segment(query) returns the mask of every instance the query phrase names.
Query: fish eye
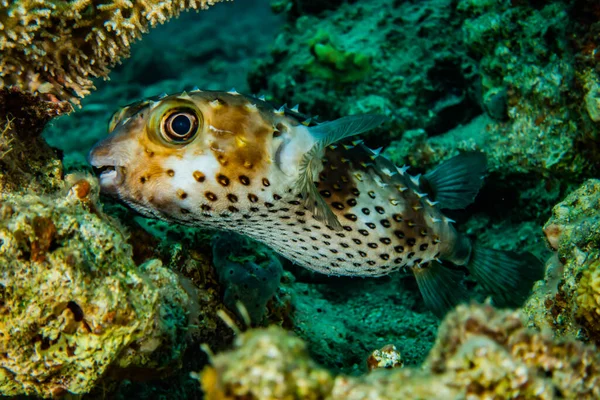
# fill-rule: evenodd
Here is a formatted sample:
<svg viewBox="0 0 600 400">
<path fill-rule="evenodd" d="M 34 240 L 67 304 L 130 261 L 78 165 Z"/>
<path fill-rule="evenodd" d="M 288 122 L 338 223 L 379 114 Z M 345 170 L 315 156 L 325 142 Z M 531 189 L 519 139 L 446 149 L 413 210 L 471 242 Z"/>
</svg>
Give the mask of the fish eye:
<svg viewBox="0 0 600 400">
<path fill-rule="evenodd" d="M 178 109 L 164 116 L 161 126 L 161 134 L 165 140 L 178 144 L 183 144 L 188 142 L 193 139 L 198 131 L 199 123 L 199 119 L 194 110 L 190 109 Z"/>
</svg>

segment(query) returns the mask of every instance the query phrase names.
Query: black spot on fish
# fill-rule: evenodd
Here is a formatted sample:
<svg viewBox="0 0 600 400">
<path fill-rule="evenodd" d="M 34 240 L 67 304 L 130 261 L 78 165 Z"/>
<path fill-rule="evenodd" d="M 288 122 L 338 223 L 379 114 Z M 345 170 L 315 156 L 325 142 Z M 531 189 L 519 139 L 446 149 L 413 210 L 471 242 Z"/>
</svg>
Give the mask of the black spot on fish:
<svg viewBox="0 0 600 400">
<path fill-rule="evenodd" d="M 398 222 L 402 222 L 403 221 L 402 216 L 401 214 L 393 214 L 393 217 L 394 221 Z"/>
<path fill-rule="evenodd" d="M 263 185 L 266 187 L 270 186 L 270 183 L 268 179 L 267 178 L 263 178 L 262 181 Z"/>
<path fill-rule="evenodd" d="M 331 197 L 331 192 L 327 190 L 322 190 L 319 192 L 324 198 L 328 198 Z"/>
<path fill-rule="evenodd" d="M 366 253 L 362 251 L 358 251 L 359 255 L 362 257 L 366 257 L 367 255 Z"/>
<path fill-rule="evenodd" d="M 404 251 L 404 247 L 400 245 L 396 246 L 395 245 L 394 250 L 398 253 L 402 253 Z"/>
<path fill-rule="evenodd" d="M 345 234 L 341 233 L 336 233 L 336 237 L 337 236 L 341 238 L 345 238 Z"/>
<path fill-rule="evenodd" d="M 205 204 L 202 204 L 201 206 L 201 210 L 206 211 L 211 211 L 212 209 L 209 205 Z"/>
<path fill-rule="evenodd" d="M 403 261 L 403 259 L 401 258 L 396 258 L 395 260 L 394 258 L 394 263 L 397 264 L 401 264 Z"/>
<path fill-rule="evenodd" d="M 270 208 L 274 206 L 272 203 L 266 202 L 263 204 L 268 208 Z"/>
<path fill-rule="evenodd" d="M 356 188 L 352 188 L 350 191 L 353 195 L 358 197 L 360 195 L 360 191 Z"/>
<path fill-rule="evenodd" d="M 248 193 L 248 198 L 251 203 L 255 203 L 259 201 L 258 196 L 257 196 L 254 194 L 250 193 L 249 195 Z"/>
<path fill-rule="evenodd" d="M 295 201 L 289 201 L 288 204 L 293 205 L 300 205 L 300 203 L 301 202 L 297 201 L 293 200 Z"/>
<path fill-rule="evenodd" d="M 390 256 L 387 254 L 381 254 L 380 257 L 384 260 L 389 260 Z"/>
<path fill-rule="evenodd" d="M 353 207 L 357 205 L 357 203 L 356 199 L 351 198 L 353 199 L 348 199 L 346 203 L 350 206 Z"/>
<path fill-rule="evenodd" d="M 381 223 L 383 227 L 387 228 L 391 227 L 391 223 L 386 219 L 382 219 L 384 220 L 381 220 Z"/>
<path fill-rule="evenodd" d="M 376 227 L 377 226 L 373 223 L 369 222 L 370 223 L 366 223 L 367 227 L 369 227 L 371 229 L 375 229 Z"/>
<path fill-rule="evenodd" d="M 407 238 L 406 241 L 407 245 L 412 246 L 414 246 L 416 243 L 416 239 L 414 238 Z"/>
<path fill-rule="evenodd" d="M 221 184 L 223 186 L 228 186 L 230 182 L 229 178 L 226 176 L 222 174 L 218 174 L 216 178 L 220 185 Z"/>
<path fill-rule="evenodd" d="M 378 247 L 377 243 L 368 243 L 367 246 L 374 249 Z"/>
<path fill-rule="evenodd" d="M 372 266 L 376 264 L 376 262 L 371 260 L 370 260 L 366 262 L 368 263 L 367 264 Z M 367 269 L 367 271 L 372 272 L 373 272 L 375 271 L 371 269 Z"/>
<path fill-rule="evenodd" d="M 301 211 L 296 211 L 295 214 L 299 216 L 305 216 L 305 212 Z"/>
<path fill-rule="evenodd" d="M 247 176 L 243 175 L 240 175 L 239 178 L 240 181 L 243 185 L 248 186 L 250 184 L 250 180 Z"/>
<path fill-rule="evenodd" d="M 369 191 L 368 193 L 369 197 L 372 197 L 370 198 L 375 199 L 376 196 L 374 191 Z"/>
<path fill-rule="evenodd" d="M 228 194 L 227 197 L 229 201 L 234 203 L 238 201 L 238 197 L 236 195 L 232 194 Z"/>
<path fill-rule="evenodd" d="M 347 213 L 349 214 L 345 214 L 344 217 L 351 221 L 357 221 L 357 216 L 355 214 Z"/>
<path fill-rule="evenodd" d="M 340 243 L 340 245 L 344 248 L 349 248 L 349 245 L 346 243 Z"/>
<path fill-rule="evenodd" d="M 377 206 L 376 205 L 375 210 L 380 214 L 385 214 L 385 211 L 383 207 Z"/>
<path fill-rule="evenodd" d="M 400 239 L 403 239 L 405 237 L 405 233 L 404 232 L 400 230 L 395 230 L 397 231 L 394 231 L 395 236 Z"/>
<path fill-rule="evenodd" d="M 362 210 L 360 210 L 364 213 L 362 214 L 368 215 L 370 214 L 370 210 L 367 208 L 362 208 Z"/>
<path fill-rule="evenodd" d="M 185 192 L 181 190 L 179 191 L 178 192 L 178 197 L 182 200 L 186 199 L 188 196 L 189 195 Z"/>
<path fill-rule="evenodd" d="M 339 210 L 343 210 L 344 209 L 344 205 L 341 203 L 337 202 L 333 202 L 332 205 L 335 208 Z"/>
<path fill-rule="evenodd" d="M 350 226 L 346 225 L 344 227 L 343 225 L 343 229 L 347 231 L 352 231 L 352 228 Z"/>
<path fill-rule="evenodd" d="M 409 252 L 407 256 L 408 259 L 410 259 L 416 254 L 413 252 Z"/>
<path fill-rule="evenodd" d="M 170 177 L 174 177 L 175 173 L 174 170 L 170 169 L 166 171 L 167 175 Z"/>
<path fill-rule="evenodd" d="M 362 244 L 362 241 L 358 239 L 355 238 L 351 239 L 355 242 L 354 243 L 358 245 Z"/>
<path fill-rule="evenodd" d="M 361 229 L 357 231 L 359 232 L 359 233 L 364 236 L 368 236 L 369 234 L 369 232 L 367 230 Z"/>
<path fill-rule="evenodd" d="M 391 239 L 389 238 L 382 238 L 381 237 L 380 242 L 387 245 L 391 244 Z"/>
<path fill-rule="evenodd" d="M 426 251 L 428 247 L 428 244 L 426 243 L 422 244 L 420 246 L 420 251 Z"/>
<path fill-rule="evenodd" d="M 331 236 L 326 234 L 323 234 L 322 236 L 327 239 L 331 239 Z"/>
<path fill-rule="evenodd" d="M 281 200 L 282 197 L 281 196 L 277 194 L 273 194 L 273 199 L 276 200 Z"/>
<path fill-rule="evenodd" d="M 210 192 L 205 192 L 205 197 L 210 201 L 216 201 L 218 198 L 214 193 Z"/>
<path fill-rule="evenodd" d="M 202 172 L 198 171 L 194 171 L 193 174 L 193 176 L 196 181 L 201 183 L 205 181 L 206 177 L 205 176 Z"/>
<path fill-rule="evenodd" d="M 143 184 L 146 182 L 146 178 L 142 176 L 141 178 L 140 176 L 140 183 Z"/>
</svg>

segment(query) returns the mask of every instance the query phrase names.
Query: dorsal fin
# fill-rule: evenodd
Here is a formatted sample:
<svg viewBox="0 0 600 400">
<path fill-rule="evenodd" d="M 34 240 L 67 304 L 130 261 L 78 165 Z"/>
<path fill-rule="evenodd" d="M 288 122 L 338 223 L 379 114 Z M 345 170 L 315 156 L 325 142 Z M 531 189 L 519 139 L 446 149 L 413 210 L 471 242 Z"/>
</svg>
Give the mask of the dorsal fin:
<svg viewBox="0 0 600 400">
<path fill-rule="evenodd" d="M 458 155 L 444 162 L 424 175 L 426 189 L 434 201 L 439 202 L 439 208 L 456 209 L 464 208 L 472 203 L 482 185 L 483 179 L 487 166 L 487 162 L 484 153 L 478 152 L 471 152 Z"/>
<path fill-rule="evenodd" d="M 323 222 L 327 225 L 336 230 L 341 230 L 342 227 L 336 216 L 318 192 L 313 182 L 314 172 L 314 161 L 322 156 L 324 149 L 330 145 L 345 138 L 356 135 L 377 127 L 387 119 L 383 116 L 377 115 L 358 115 L 344 117 L 333 121 L 327 122 L 308 128 L 311 134 L 316 141 L 312 148 L 303 156 L 299 168 L 299 177 L 297 182 L 297 186 L 302 194 L 304 205 L 314 216 L 318 220 Z"/>
</svg>

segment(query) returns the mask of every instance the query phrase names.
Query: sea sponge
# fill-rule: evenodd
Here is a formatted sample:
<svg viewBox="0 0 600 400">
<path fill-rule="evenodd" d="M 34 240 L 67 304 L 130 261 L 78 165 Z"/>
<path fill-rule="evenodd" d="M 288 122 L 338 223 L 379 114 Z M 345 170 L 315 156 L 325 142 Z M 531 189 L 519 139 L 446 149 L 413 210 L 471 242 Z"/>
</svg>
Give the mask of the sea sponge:
<svg viewBox="0 0 600 400">
<path fill-rule="evenodd" d="M 0 88 L 14 86 L 30 93 L 41 93 L 53 101 L 71 101 L 77 103 L 79 98 L 88 94 L 93 87 L 92 77 L 107 77 L 110 68 L 122 58 L 128 56 L 130 45 L 151 27 L 177 16 L 186 9 L 203 9 L 223 0 L 189 0 L 181 1 L 141 0 L 137 1 L 123 0 L 108 0 L 100 2 L 91 0 L 28 0 L 16 1 L 0 0 L 0 11 Z"/>
<path fill-rule="evenodd" d="M 250 398 L 271 399 L 290 398 L 343 400 L 442 399 L 458 398 L 479 399 L 506 399 L 511 398 L 534 399 L 597 399 L 600 395 L 600 358 L 595 347 L 575 341 L 560 342 L 525 327 L 519 312 L 497 310 L 487 305 L 463 305 L 450 313 L 441 325 L 437 341 L 423 368 L 378 369 L 360 377 L 334 376 L 314 363 L 308 356 L 301 341 L 283 330 L 275 327 L 249 331 L 237 337 L 234 350 L 213 357 L 212 366 L 205 368 L 199 377 L 208 399 L 246 399 Z"/>
</svg>

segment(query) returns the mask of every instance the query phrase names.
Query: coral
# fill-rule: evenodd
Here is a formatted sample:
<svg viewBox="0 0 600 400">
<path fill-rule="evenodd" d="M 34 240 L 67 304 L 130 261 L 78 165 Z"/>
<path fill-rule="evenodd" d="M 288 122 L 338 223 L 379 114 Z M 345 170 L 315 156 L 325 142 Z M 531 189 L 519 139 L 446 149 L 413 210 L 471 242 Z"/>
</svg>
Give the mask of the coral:
<svg viewBox="0 0 600 400">
<path fill-rule="evenodd" d="M 83 394 L 91 390 L 109 370 L 122 378 L 131 370 L 149 368 L 159 371 L 167 367 L 176 367 L 185 348 L 190 312 L 196 299 L 183 287 L 179 277 L 156 260 L 149 261 L 138 267 L 132 260 L 132 248 L 126 244 L 124 234 L 96 207 L 98 192 L 97 181 L 88 177 L 67 176 L 63 190 L 47 195 L 0 193 L 0 311 L 2 318 L 0 325 L 0 364 L 2 372 L 0 379 L 0 393 L 9 396 L 27 394 L 49 397 L 66 393 Z"/>
<path fill-rule="evenodd" d="M 200 378 L 207 400 L 242 399 L 322 399 L 330 392 L 333 379 L 325 369 L 320 368 L 308 357 L 304 343 L 300 339 L 280 328 L 273 326 L 265 329 L 255 329 L 244 333 L 236 338 L 234 351 L 216 356 L 212 361 L 212 366 L 207 368 L 201 373 Z"/>
<path fill-rule="evenodd" d="M 111 67 L 128 54 L 130 45 L 151 27 L 177 16 L 186 9 L 204 9 L 220 0 L 159 1 L 147 0 L 133 2 L 125 0 L 113 0 L 100 3 L 89 0 L 66 1 L 62 0 L 31 0 L 14 2 L 3 0 L 0 4 L 0 52 L 2 50 L 0 87 L 15 86 L 26 92 L 43 94 L 45 98 L 55 101 L 70 101 L 77 102 L 77 98 L 87 95 L 93 87 L 91 77 L 106 77 Z"/>
<path fill-rule="evenodd" d="M 307 71 L 316 79 L 324 79 L 344 83 L 356 81 L 363 79 L 370 72 L 370 58 L 363 53 L 343 51 L 337 48 L 327 33 L 323 31 L 319 31 L 309 44 L 314 58 L 306 67 Z"/>
<path fill-rule="evenodd" d="M 33 192 L 42 193 L 56 190 L 60 187 L 63 170 L 56 151 L 51 148 L 39 136 L 43 127 L 50 118 L 50 114 L 58 113 L 56 104 L 41 101 L 33 95 L 24 94 L 14 90 L 0 89 L 0 192 Z"/>
<path fill-rule="evenodd" d="M 552 261 L 551 277 L 546 283 L 537 286 L 525 309 L 529 315 L 530 323 L 541 329 L 550 327 L 557 336 L 575 337 L 600 343 L 600 289 L 599 285 L 600 275 L 600 233 L 597 228 L 600 224 L 600 180 L 588 180 L 579 188 L 571 193 L 561 202 L 553 208 L 552 216 L 544 226 L 544 232 L 551 247 L 557 251 Z"/>
<path fill-rule="evenodd" d="M 595 347 L 573 341 L 559 342 L 524 327 L 519 312 L 498 311 L 489 306 L 460 306 L 450 313 L 442 324 L 436 344 L 422 369 L 405 368 L 389 370 L 379 369 L 361 377 L 334 376 L 317 366 L 308 358 L 301 341 L 282 330 L 273 328 L 249 331 L 237 337 L 234 350 L 213 357 L 212 364 L 200 374 L 200 381 L 208 399 L 289 398 L 348 400 L 369 398 L 378 400 L 452 398 L 486 399 L 495 398 L 555 399 L 562 398 L 593 399 L 600 396 L 600 360 Z"/>
<path fill-rule="evenodd" d="M 218 234 L 213 237 L 213 262 L 218 274 L 224 293 L 223 303 L 232 311 L 236 311 L 238 302 L 242 303 L 247 311 L 253 324 L 259 324 L 262 320 L 266 310 L 266 306 L 278 289 L 283 272 L 281 264 L 276 255 L 267 248 L 242 236 L 227 234 Z"/>
</svg>

